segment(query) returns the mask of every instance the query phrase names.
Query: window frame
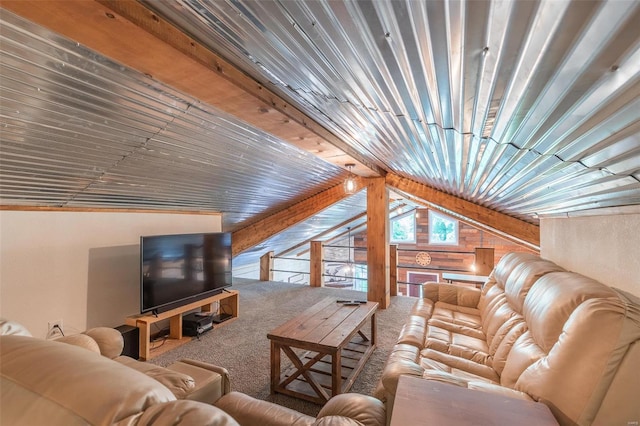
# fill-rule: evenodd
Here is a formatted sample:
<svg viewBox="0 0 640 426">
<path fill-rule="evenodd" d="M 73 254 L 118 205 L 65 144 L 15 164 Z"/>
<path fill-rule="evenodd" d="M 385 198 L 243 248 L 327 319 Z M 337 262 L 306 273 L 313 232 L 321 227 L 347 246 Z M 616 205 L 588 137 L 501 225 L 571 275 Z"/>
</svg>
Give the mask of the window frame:
<svg viewBox="0 0 640 426">
<path fill-rule="evenodd" d="M 428 230 L 429 238 L 429 245 L 446 245 L 450 246 L 455 245 L 459 245 L 459 221 L 451 216 L 434 211 L 430 209 L 428 213 L 429 213 L 429 226 Z M 450 222 L 455 226 L 452 232 L 454 236 L 454 241 L 448 241 L 436 240 L 433 238 L 434 234 L 433 230 L 438 219 L 445 221 Z"/>
<path fill-rule="evenodd" d="M 390 243 L 397 244 L 417 244 L 417 230 L 416 211 L 415 209 L 406 213 L 400 214 L 390 219 Z M 404 219 L 411 216 L 413 220 L 413 238 L 405 240 L 397 240 L 393 238 L 393 223 Z"/>
</svg>

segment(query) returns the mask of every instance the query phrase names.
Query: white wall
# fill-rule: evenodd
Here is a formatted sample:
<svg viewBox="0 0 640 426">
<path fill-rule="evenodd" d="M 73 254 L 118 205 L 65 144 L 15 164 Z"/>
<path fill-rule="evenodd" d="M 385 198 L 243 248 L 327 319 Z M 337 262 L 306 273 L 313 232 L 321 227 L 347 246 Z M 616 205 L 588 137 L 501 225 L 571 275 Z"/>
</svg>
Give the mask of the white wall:
<svg viewBox="0 0 640 426">
<path fill-rule="evenodd" d="M 630 213 L 610 215 L 595 215 L 571 217 L 541 218 L 541 256 L 555 262 L 566 269 L 586 275 L 612 287 L 618 288 L 640 296 L 640 213 L 637 208 L 627 209 Z"/>
<path fill-rule="evenodd" d="M 213 232 L 221 232 L 221 215 L 148 213 L 19 211 L 18 211 L 0 211 L 0 316 L 23 323 L 37 337 L 46 337 L 48 321 L 63 319 L 66 334 L 73 334 L 95 326 L 117 326 L 124 323 L 125 316 L 139 313 L 139 239 L 141 235 Z"/>
</svg>

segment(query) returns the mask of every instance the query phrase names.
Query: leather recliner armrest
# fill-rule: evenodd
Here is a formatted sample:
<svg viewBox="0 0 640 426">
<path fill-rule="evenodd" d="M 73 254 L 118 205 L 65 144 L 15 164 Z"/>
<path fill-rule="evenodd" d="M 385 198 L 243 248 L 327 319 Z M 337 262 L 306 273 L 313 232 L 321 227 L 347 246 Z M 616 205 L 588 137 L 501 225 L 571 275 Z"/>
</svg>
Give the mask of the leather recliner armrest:
<svg viewBox="0 0 640 426">
<path fill-rule="evenodd" d="M 239 392 L 232 391 L 216 401 L 214 405 L 233 417 L 241 426 L 251 426 L 255 425 L 266 426 L 311 426 L 315 423 L 315 418 L 288 408 L 272 403 L 254 398 Z"/>
<path fill-rule="evenodd" d="M 64 343 L 83 348 L 100 355 L 100 348 L 96 341 L 89 336 L 84 334 L 75 334 L 71 335 L 66 335 L 58 338 L 53 341 L 57 342 Z"/>
<path fill-rule="evenodd" d="M 91 337 L 98 345 L 100 349 L 100 353 L 104 356 L 110 359 L 113 359 L 121 355 L 124 348 L 124 339 L 119 331 L 113 328 L 107 327 L 96 327 L 88 330 L 83 333 Z"/>
<path fill-rule="evenodd" d="M 144 411 L 129 417 L 113 425 L 114 426 L 155 426 L 159 424 L 177 426 L 182 425 L 189 426 L 193 425 L 204 426 L 239 426 L 239 424 L 229 415 L 222 410 L 211 405 L 194 401 L 184 400 L 177 400 L 164 403 L 156 404 L 149 407 Z"/>
<path fill-rule="evenodd" d="M 425 369 L 416 363 L 407 360 L 399 359 L 387 363 L 382 373 L 381 382 L 384 387 L 386 392 L 392 395 L 395 395 L 397 389 L 399 377 L 402 375 L 408 375 L 418 377 L 423 377 Z"/>
<path fill-rule="evenodd" d="M 353 420 L 355 425 L 372 426 L 383 426 L 386 422 L 386 413 L 384 404 L 379 400 L 370 396 L 354 393 L 346 393 L 337 395 L 331 398 L 320 411 L 314 424 L 319 426 L 323 424 L 335 424 L 331 418 L 340 417 Z"/>
<path fill-rule="evenodd" d="M 195 387 L 195 382 L 193 378 L 188 375 L 160 366 L 136 360 L 126 356 L 120 356 L 114 359 L 117 362 L 152 378 L 170 390 L 177 399 L 183 399 L 193 391 Z"/>
<path fill-rule="evenodd" d="M 229 414 L 242 426 L 320 426 L 325 425 L 384 426 L 386 422 L 386 415 L 384 404 L 375 398 L 369 396 L 353 393 L 341 394 L 331 398 L 319 412 L 317 419 L 296 411 L 267 401 L 259 400 L 239 392 L 232 392 L 215 401 L 214 405 Z"/>
<path fill-rule="evenodd" d="M 191 359 L 186 359 L 180 359 L 180 362 L 198 367 L 207 370 L 214 372 L 222 376 L 223 384 L 223 394 L 227 394 L 231 391 L 230 386 L 230 380 L 228 370 L 222 367 L 217 366 L 213 364 L 208 363 Z"/>
<path fill-rule="evenodd" d="M 120 332 L 115 329 L 107 327 L 98 327 L 87 330 L 85 333 L 65 335 L 56 339 L 54 341 L 65 343 L 84 348 L 102 355 L 110 359 L 114 359 L 120 355 L 124 347 L 124 341 Z"/>
</svg>

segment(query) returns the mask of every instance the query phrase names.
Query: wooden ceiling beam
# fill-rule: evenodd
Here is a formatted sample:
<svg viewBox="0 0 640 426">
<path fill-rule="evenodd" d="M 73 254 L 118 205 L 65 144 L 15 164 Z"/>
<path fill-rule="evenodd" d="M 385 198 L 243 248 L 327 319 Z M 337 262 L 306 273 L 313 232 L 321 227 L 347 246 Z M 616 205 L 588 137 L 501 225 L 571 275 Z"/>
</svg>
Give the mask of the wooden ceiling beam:
<svg viewBox="0 0 640 426">
<path fill-rule="evenodd" d="M 232 247 L 234 257 L 249 248 L 257 245 L 269 238 L 305 220 L 347 197 L 345 193 L 342 185 L 337 185 L 314 196 L 292 205 L 272 215 L 233 232 L 232 234 L 233 248 Z M 365 188 L 367 179 L 365 178 L 356 178 L 356 190 L 359 191 Z"/>
<path fill-rule="evenodd" d="M 540 230 L 538 226 L 462 199 L 417 182 L 407 179 L 395 174 L 390 173 L 385 176 L 386 184 L 404 194 L 424 201 L 428 206 L 461 216 L 467 220 L 471 225 L 478 226 L 498 235 L 539 250 L 540 242 Z"/>
<path fill-rule="evenodd" d="M 378 176 L 385 173 L 352 148 L 301 111 L 242 71 L 135 0 L 53 0 L 49 1 L 29 0 L 2 0 L 2 7 L 15 13 L 30 21 L 63 35 L 107 57 L 232 115 L 249 124 L 292 144 L 342 168 L 348 163 L 354 163 L 353 173 L 363 176 Z"/>
</svg>

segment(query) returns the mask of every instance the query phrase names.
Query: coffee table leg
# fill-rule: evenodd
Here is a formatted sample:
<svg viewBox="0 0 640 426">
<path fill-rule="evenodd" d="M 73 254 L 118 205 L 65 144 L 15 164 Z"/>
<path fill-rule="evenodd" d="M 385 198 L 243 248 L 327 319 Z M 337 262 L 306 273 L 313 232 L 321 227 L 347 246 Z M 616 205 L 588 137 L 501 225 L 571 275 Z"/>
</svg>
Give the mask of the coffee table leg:
<svg viewBox="0 0 640 426">
<path fill-rule="evenodd" d="M 273 395 L 280 382 L 280 374 L 281 376 L 280 368 L 281 360 L 280 345 L 272 341 L 271 342 L 271 355 L 270 359 L 271 365 L 271 377 L 270 390 Z"/>
<path fill-rule="evenodd" d="M 371 317 L 371 344 L 374 348 L 376 346 L 377 336 L 377 330 L 376 313 L 374 312 Z"/>
<path fill-rule="evenodd" d="M 337 350 L 332 356 L 332 393 L 331 397 L 342 393 L 342 379 L 341 374 L 342 370 L 341 365 L 341 350 Z"/>
</svg>

